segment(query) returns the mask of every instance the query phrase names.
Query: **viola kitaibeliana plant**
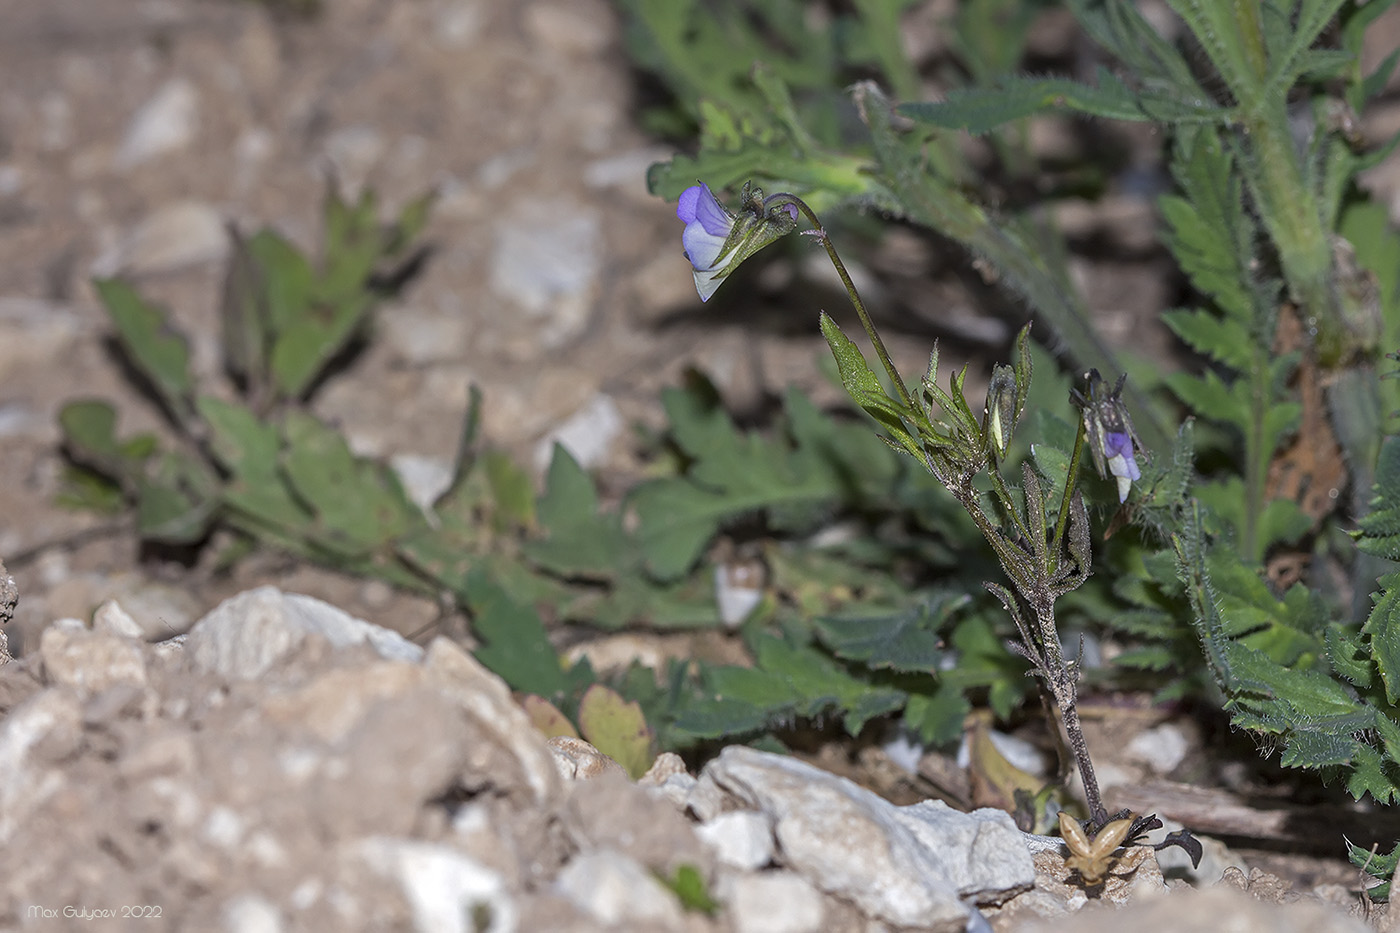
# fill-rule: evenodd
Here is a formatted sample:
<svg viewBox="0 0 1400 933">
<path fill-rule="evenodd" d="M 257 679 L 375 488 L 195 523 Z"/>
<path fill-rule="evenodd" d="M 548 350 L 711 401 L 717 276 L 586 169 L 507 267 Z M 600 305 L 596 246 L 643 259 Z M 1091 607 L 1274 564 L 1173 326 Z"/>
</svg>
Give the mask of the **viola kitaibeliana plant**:
<svg viewBox="0 0 1400 933">
<path fill-rule="evenodd" d="M 1055 601 L 1088 580 L 1092 561 L 1088 513 L 1076 480 L 1086 443 L 1100 471 L 1114 476 L 1121 503 L 1141 476 L 1134 433 L 1121 399 L 1123 378 L 1109 391 L 1096 371 L 1089 373 L 1086 391 L 1073 394 L 1082 414 L 1068 465 L 1047 456 L 1036 465 L 1021 463 L 1019 487 L 1009 482 L 1000 469 L 1030 392 L 1032 371 L 1027 326 L 1017 339 L 1015 362 L 995 369 L 980 418 L 964 395 L 965 370 L 952 378 L 948 391 L 937 383 L 937 348 L 913 394 L 897 370 L 859 294 L 817 215 L 799 197 L 781 192 L 766 198 L 746 183 L 739 215 L 729 213 L 703 182 L 681 193 L 677 216 L 687 224 L 683 239 L 701 297 L 707 299 L 744 259 L 795 228 L 798 213 L 812 224 L 809 234 L 825 247 L 880 361 L 889 385 L 887 390 L 859 350 L 824 311 L 819 319 L 847 393 L 880 425 L 886 443 L 911 455 L 953 495 L 991 546 L 1012 586 L 985 583 L 1009 613 L 1020 638 L 1016 650 L 1030 662 L 1048 709 L 1056 710 L 1063 733 L 1062 769 L 1073 759 L 1082 783 L 1091 831 L 1098 832 L 1113 819 L 1104 807 L 1078 713 L 1078 664 L 1066 658 L 1055 618 Z M 1160 824 L 1150 817 L 1124 823 L 1120 837 L 1129 840 Z M 1178 837 L 1175 841 L 1199 857 L 1199 847 Z"/>
</svg>

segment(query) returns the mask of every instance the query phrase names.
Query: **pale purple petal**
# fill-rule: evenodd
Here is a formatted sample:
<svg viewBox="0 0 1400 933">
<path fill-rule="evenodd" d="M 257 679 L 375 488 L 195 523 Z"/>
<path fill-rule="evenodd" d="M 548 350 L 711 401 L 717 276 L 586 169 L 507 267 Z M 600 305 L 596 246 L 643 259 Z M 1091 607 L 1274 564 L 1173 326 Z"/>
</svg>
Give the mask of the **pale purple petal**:
<svg viewBox="0 0 1400 933">
<path fill-rule="evenodd" d="M 702 183 L 684 190 L 678 199 L 677 216 L 689 226 L 697 223 L 710 235 L 726 239 L 735 221 L 728 211 L 720 204 L 706 184 Z"/>
<path fill-rule="evenodd" d="M 1124 477 L 1131 480 L 1137 480 L 1141 478 L 1139 467 L 1136 463 L 1131 435 L 1125 432 L 1105 432 L 1104 443 L 1105 452 L 1110 473 L 1115 476 Z"/>
<path fill-rule="evenodd" d="M 708 233 L 699 222 L 686 225 L 682 238 L 685 254 L 696 271 L 708 271 L 714 269 L 725 245 L 727 235 L 716 236 Z"/>
<path fill-rule="evenodd" d="M 685 254 L 695 270 L 697 289 L 704 300 L 719 286 L 720 277 L 710 276 L 701 281 L 702 273 L 714 272 L 735 220 L 716 199 L 707 185 L 701 183 L 682 192 L 677 204 L 677 217 L 686 223 L 682 238 Z"/>
<path fill-rule="evenodd" d="M 1134 448 L 1131 435 L 1123 432 L 1106 432 L 1104 438 L 1104 446 L 1107 457 L 1106 465 L 1110 474 L 1115 478 L 1120 502 L 1126 501 L 1132 482 L 1141 479 L 1140 469 L 1135 459 Z"/>
<path fill-rule="evenodd" d="M 729 271 L 728 266 L 738 252 L 737 247 L 717 258 L 712 265 L 703 269 L 699 268 L 693 268 L 693 277 L 697 291 L 702 301 L 707 301 L 714 293 L 727 276 Z"/>
</svg>

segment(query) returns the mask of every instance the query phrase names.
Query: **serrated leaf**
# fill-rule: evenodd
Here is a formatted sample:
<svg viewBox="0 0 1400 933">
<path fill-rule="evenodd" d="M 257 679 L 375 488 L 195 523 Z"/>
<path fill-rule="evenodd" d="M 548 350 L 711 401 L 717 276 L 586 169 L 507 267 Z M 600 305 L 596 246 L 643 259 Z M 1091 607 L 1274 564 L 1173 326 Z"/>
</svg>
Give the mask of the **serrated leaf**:
<svg viewBox="0 0 1400 933">
<path fill-rule="evenodd" d="M 1175 334 L 1195 350 L 1237 370 L 1244 371 L 1250 367 L 1253 339 L 1243 324 L 1236 319 L 1223 317 L 1198 309 L 1194 310 L 1174 310 L 1163 313 L 1162 319 Z"/>
<path fill-rule="evenodd" d="M 934 672 L 949 654 L 939 633 L 954 613 L 971 602 L 969 595 L 949 592 L 894 615 L 875 617 L 845 618 L 824 617 L 814 620 L 815 630 L 821 640 L 837 657 L 862 663 L 871 668 L 915 672 Z"/>
<path fill-rule="evenodd" d="M 667 392 L 663 398 L 671 420 L 671 436 L 691 459 L 686 475 L 651 481 L 635 489 L 627 502 L 638 518 L 637 542 L 650 572 L 661 581 L 676 579 L 694 565 L 707 544 L 729 519 L 762 511 L 773 528 L 798 533 L 812 529 L 817 519 L 825 518 L 832 502 L 856 500 L 877 490 L 880 477 L 892 477 L 898 467 L 861 434 L 820 417 L 807 400 L 791 392 L 786 399 L 792 443 L 786 438 L 766 439 L 755 433 L 740 434 L 722 411 L 694 393 Z"/>
<path fill-rule="evenodd" d="M 1350 863 L 1373 878 L 1381 879 L 1383 883 L 1365 888 L 1366 896 L 1375 901 L 1385 901 L 1389 899 L 1393 877 L 1400 860 L 1400 843 L 1396 844 L 1388 854 L 1373 849 L 1365 849 L 1354 844 L 1349 839 L 1345 839 Z"/>
<path fill-rule="evenodd" d="M 1387 437 L 1381 446 L 1375 470 L 1375 482 L 1370 511 L 1358 521 L 1359 536 L 1356 543 L 1361 552 L 1392 560 L 1400 559 L 1400 438 Z"/>
<path fill-rule="evenodd" d="M 948 129 L 962 129 L 973 135 L 981 135 L 1007 123 L 1039 113 L 1068 110 L 1090 116 L 1136 122 L 1149 120 L 1210 124 L 1224 119 L 1228 112 L 1205 101 L 1194 101 L 1162 95 L 1135 93 L 1107 69 L 1099 68 L 1096 75 L 1097 85 L 1093 86 L 1065 79 L 1022 76 L 1006 76 L 991 87 L 960 90 L 949 93 L 943 102 L 903 104 L 897 110 L 907 117 Z"/>
<path fill-rule="evenodd" d="M 1364 689 L 1370 687 L 1374 679 L 1375 673 L 1371 659 L 1357 633 L 1340 625 L 1332 624 L 1326 629 L 1325 639 L 1327 647 L 1327 659 L 1332 669 L 1356 686 Z"/>
<path fill-rule="evenodd" d="M 1400 771 L 1393 760 L 1383 758 L 1379 753 L 1365 745 L 1357 745 L 1347 780 L 1347 790 L 1354 798 L 1359 799 L 1368 794 L 1382 805 L 1390 804 L 1400 797 Z"/>
<path fill-rule="evenodd" d="M 676 717 L 675 728 L 699 737 L 707 737 L 755 731 L 798 716 L 811 717 L 832 709 L 842 713 L 843 726 L 854 736 L 868 720 L 901 707 L 907 695 L 898 689 L 876 686 L 848 674 L 832 659 L 808 646 L 796 646 L 771 636 L 759 635 L 755 643 L 755 668 L 717 667 L 706 671 L 705 696 L 685 706 Z"/>
<path fill-rule="evenodd" d="M 646 722 L 639 703 L 627 701 L 610 688 L 601 684 L 593 684 L 585 692 L 579 703 L 578 722 L 581 735 L 600 751 L 617 761 L 634 780 L 642 776 L 650 766 L 654 756 L 652 752 L 653 732 Z"/>
<path fill-rule="evenodd" d="M 1169 388 L 1186 404 L 1196 411 L 1210 414 L 1212 418 L 1237 424 L 1251 423 L 1250 409 L 1233 394 L 1230 387 L 1214 371 L 1208 371 L 1201 376 L 1180 372 L 1169 374 L 1165 381 Z"/>
<path fill-rule="evenodd" d="M 1367 636 L 1370 651 L 1377 665 L 1384 684 L 1387 701 L 1394 706 L 1400 698 L 1400 571 L 1382 576 L 1378 581 L 1380 590 L 1372 596 L 1376 603 L 1362 628 L 1362 633 Z"/>
<path fill-rule="evenodd" d="M 536 515 L 544 537 L 527 542 L 522 550 L 531 560 L 553 573 L 609 579 L 622 569 L 630 545 L 622 531 L 619 517 L 613 513 L 600 513 L 598 496 L 592 479 L 562 445 L 556 445 L 547 474 L 545 492 L 537 502 Z"/>
</svg>

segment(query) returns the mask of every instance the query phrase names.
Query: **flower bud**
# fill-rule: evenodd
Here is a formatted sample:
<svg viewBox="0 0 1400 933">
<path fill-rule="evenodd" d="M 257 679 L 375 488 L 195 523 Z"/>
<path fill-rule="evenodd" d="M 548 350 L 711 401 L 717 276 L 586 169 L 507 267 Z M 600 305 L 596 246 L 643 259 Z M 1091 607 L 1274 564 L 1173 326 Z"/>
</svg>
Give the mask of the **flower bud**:
<svg viewBox="0 0 1400 933">
<path fill-rule="evenodd" d="M 1019 413 L 1017 405 L 1017 388 L 1014 368 L 998 364 L 994 368 L 988 389 L 984 417 L 984 431 L 998 457 L 1004 457 L 1014 431 Z"/>
</svg>

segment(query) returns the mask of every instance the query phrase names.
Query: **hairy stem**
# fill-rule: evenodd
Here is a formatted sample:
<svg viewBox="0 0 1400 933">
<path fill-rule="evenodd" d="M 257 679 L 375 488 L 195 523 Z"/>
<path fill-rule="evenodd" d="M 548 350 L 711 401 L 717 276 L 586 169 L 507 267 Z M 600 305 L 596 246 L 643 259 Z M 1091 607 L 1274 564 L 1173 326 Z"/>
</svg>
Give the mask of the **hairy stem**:
<svg viewBox="0 0 1400 933">
<path fill-rule="evenodd" d="M 857 313 L 858 317 L 901 401 L 910 411 L 916 410 L 914 401 L 878 333 L 863 301 L 819 218 L 807 204 L 796 196 L 785 193 L 769 198 L 764 207 L 792 204 L 806 217 L 814 229 L 809 233 L 823 245 Z"/>
<path fill-rule="evenodd" d="M 1090 816 L 1096 826 L 1101 827 L 1108 820 L 1078 713 L 1077 696 L 1077 672 L 1065 662 L 1058 636 L 1052 599 L 1035 599 L 1032 604 L 1043 641 L 1043 656 L 1049 663 L 1044 675 L 1054 698 L 1070 749 L 1079 771 Z"/>
</svg>

